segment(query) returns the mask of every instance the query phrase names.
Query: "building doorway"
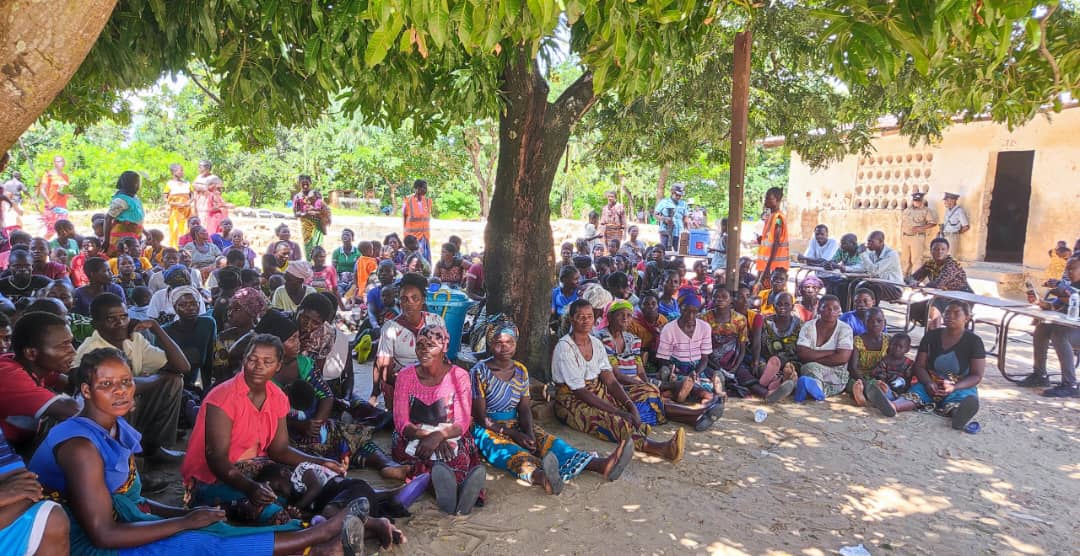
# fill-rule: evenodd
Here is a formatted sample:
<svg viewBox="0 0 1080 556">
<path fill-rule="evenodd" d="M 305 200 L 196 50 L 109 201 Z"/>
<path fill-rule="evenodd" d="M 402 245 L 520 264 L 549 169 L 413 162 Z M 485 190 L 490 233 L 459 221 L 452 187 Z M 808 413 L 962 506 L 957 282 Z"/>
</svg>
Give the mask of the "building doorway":
<svg viewBox="0 0 1080 556">
<path fill-rule="evenodd" d="M 1029 212 L 1034 151 L 1009 151 L 998 153 L 996 170 L 989 213 L 985 261 L 989 262 L 1022 263 Z"/>
</svg>

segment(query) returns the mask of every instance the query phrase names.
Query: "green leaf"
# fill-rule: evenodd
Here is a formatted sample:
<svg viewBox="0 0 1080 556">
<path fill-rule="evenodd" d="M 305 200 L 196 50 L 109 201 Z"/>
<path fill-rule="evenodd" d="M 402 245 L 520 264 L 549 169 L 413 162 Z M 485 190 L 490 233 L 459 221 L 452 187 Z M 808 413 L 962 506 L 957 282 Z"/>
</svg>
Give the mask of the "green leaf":
<svg viewBox="0 0 1080 556">
<path fill-rule="evenodd" d="M 392 16 L 375 30 L 370 36 L 364 53 L 365 65 L 370 68 L 379 65 L 385 58 L 391 46 L 401 31 L 403 25 L 402 18 L 396 11 Z"/>
</svg>

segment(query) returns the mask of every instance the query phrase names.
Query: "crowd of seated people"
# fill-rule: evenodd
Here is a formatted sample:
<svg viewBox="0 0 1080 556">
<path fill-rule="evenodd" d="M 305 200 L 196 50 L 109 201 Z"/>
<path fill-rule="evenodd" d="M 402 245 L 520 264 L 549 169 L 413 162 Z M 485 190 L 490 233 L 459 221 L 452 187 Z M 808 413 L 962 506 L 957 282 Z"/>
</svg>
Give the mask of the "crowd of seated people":
<svg viewBox="0 0 1080 556">
<path fill-rule="evenodd" d="M 56 221 L 58 246 L 15 230 L 0 261 L 0 378 L 0 487 L 10 502 L 0 510 L 0 536 L 13 535 L 21 550 L 67 553 L 104 554 L 135 548 L 157 551 L 291 553 L 328 545 L 358 553 L 366 536 L 385 547 L 405 540 L 388 518 L 406 516 L 412 504 L 429 492 L 442 512 L 467 515 L 487 502 L 486 464 L 556 496 L 586 470 L 610 482 L 622 476 L 638 451 L 677 464 L 686 452 L 686 426 L 702 432 L 716 426 L 730 397 L 756 397 L 773 404 L 849 396 L 852 403 L 889 417 L 913 409 L 935 410 L 961 430 L 979 410 L 978 387 L 986 367 L 983 343 L 967 326 L 972 314 L 964 302 L 932 303 L 926 309 L 927 330 L 916 347 L 906 334 L 888 335 L 878 301 L 895 295 L 890 286 L 854 291 L 853 311 L 835 294 L 848 287 L 813 274 L 790 286 L 787 268 L 776 268 L 760 279 L 742 259 L 739 286 L 728 291 L 720 268 L 686 260 L 642 243 L 631 226 L 631 241 L 562 246 L 551 296 L 551 323 L 550 332 L 554 415 L 564 425 L 611 443 L 600 453 L 574 446 L 534 420 L 530 370 L 521 361 L 519 329 L 506 315 L 478 318 L 485 348 L 468 370 L 447 355 L 457 333 L 425 305 L 431 284 L 460 288 L 473 300 L 485 299 L 481 254 L 465 252 L 460 238 L 450 237 L 436 262 L 425 259 L 413 236 L 358 241 L 350 229 L 330 253 L 316 245 L 306 256 L 284 224 L 255 268 L 256 252 L 227 219 L 212 234 L 193 217 L 177 246 L 166 245 L 160 232 L 109 240 L 112 219 L 82 238 L 68 220 Z M 882 232 L 871 233 L 864 248 L 848 234 L 831 250 L 826 231 L 805 258 L 829 268 L 855 270 L 904 285 Z M 1077 339 L 1050 324 L 1036 328 L 1036 367 L 1029 384 L 1044 384 L 1049 343 L 1062 359 L 1064 393 L 1075 392 L 1075 372 L 1062 355 Z M 909 278 L 914 283 L 963 290 L 967 282 L 944 240 L 935 240 L 929 261 Z M 187 507 L 171 507 L 143 496 L 160 487 L 142 470 L 179 462 Z M 1046 307 L 1058 311 L 1080 282 L 1080 260 L 1072 258 Z M 367 398 L 354 395 L 354 365 L 372 360 L 373 391 Z M 344 474 L 358 467 L 374 469 L 392 488 L 380 489 Z M 358 334 L 339 323 L 353 306 L 365 310 Z M 386 434 L 388 452 L 373 440 Z"/>
</svg>

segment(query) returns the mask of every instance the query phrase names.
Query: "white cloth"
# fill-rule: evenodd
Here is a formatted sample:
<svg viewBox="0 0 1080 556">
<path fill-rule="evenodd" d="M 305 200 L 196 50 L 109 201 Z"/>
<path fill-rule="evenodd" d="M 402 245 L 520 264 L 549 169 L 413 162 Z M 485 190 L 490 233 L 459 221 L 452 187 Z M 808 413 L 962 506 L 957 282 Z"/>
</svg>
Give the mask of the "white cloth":
<svg viewBox="0 0 1080 556">
<path fill-rule="evenodd" d="M 386 357 L 392 357 L 392 371 L 395 372 L 404 367 L 418 363 L 415 351 L 416 338 L 412 332 L 394 320 L 390 320 L 384 324 L 380 333 L 380 339 L 375 358 Z M 424 325 L 438 324 L 445 327 L 445 323 L 441 317 L 432 313 L 424 312 Z"/>
<path fill-rule="evenodd" d="M 201 295 L 198 290 L 190 286 L 180 286 L 168 291 L 168 300 L 171 305 L 175 306 L 182 296 L 187 295 L 191 295 L 196 301 L 200 301 Z"/>
<path fill-rule="evenodd" d="M 819 319 L 813 319 L 803 324 L 800 330 L 797 345 L 806 347 L 814 351 L 833 351 L 837 349 L 853 349 L 853 330 L 848 324 L 838 320 L 835 328 L 831 337 L 819 346 L 819 340 L 817 336 L 817 329 L 816 325 Z"/>
<path fill-rule="evenodd" d="M 597 227 L 590 222 L 585 225 L 583 239 L 587 239 L 597 235 L 598 234 Z M 602 242 L 600 238 L 596 238 L 587 241 L 589 251 L 588 255 L 592 256 L 592 250 L 595 245 L 602 245 Z"/>
<path fill-rule="evenodd" d="M 804 254 L 805 258 L 814 260 L 821 259 L 830 262 L 837 251 L 839 246 L 836 240 L 832 238 L 828 238 L 825 245 L 820 245 L 815 238 L 810 241 Z"/>
<path fill-rule="evenodd" d="M 154 374 L 167 365 L 167 357 L 164 350 L 153 345 L 147 340 L 143 334 L 136 333 L 123 342 L 123 352 L 130 362 L 132 370 L 135 376 L 144 376 Z M 75 358 L 73 362 L 73 368 L 78 367 L 83 356 L 91 351 L 101 348 L 115 348 L 113 344 L 102 338 L 96 330 L 92 335 L 81 344 L 76 352 Z"/>
<path fill-rule="evenodd" d="M 169 290 L 165 288 L 154 292 L 148 305 L 146 311 L 147 318 L 158 320 L 161 314 L 171 315 L 175 315 L 175 309 L 169 299 Z M 196 297 L 199 304 L 199 314 L 206 313 L 206 307 L 201 295 Z"/>
<path fill-rule="evenodd" d="M 885 245 L 880 254 L 874 251 L 868 249 L 860 255 L 861 269 L 848 268 L 847 271 L 856 271 L 861 270 L 867 273 L 873 278 L 899 283 L 903 283 L 903 273 L 901 269 L 901 263 L 899 253 Z"/>
<path fill-rule="evenodd" d="M 966 213 L 962 207 L 958 205 L 954 207 L 946 210 L 943 226 L 943 233 L 960 233 L 962 228 L 970 225 Z"/>
<path fill-rule="evenodd" d="M 165 289 L 167 285 L 164 280 L 163 271 L 159 271 L 151 274 L 147 284 L 147 286 L 152 292 L 156 292 L 160 290 Z M 201 274 L 197 269 L 188 269 L 191 277 L 191 285 L 197 288 L 201 289 L 203 285 Z"/>
<path fill-rule="evenodd" d="M 285 289 L 285 286 L 280 286 L 273 292 L 270 304 L 271 307 L 287 312 L 295 312 L 298 308 L 298 304 L 294 303 L 292 299 Z M 304 297 L 316 293 L 315 289 L 309 286 L 304 286 L 305 290 Z"/>
<path fill-rule="evenodd" d="M 592 360 L 586 360 L 569 334 L 561 338 L 557 344 L 552 357 L 552 380 L 558 384 L 566 384 L 572 391 L 584 388 L 587 381 L 596 379 L 603 371 L 612 369 L 604 346 L 600 339 L 590 336 L 592 347 Z"/>
<path fill-rule="evenodd" d="M 323 378 L 327 380 L 339 379 L 351 357 L 351 351 L 349 346 L 350 340 L 348 336 L 339 329 L 333 328 L 334 341 L 325 360 L 323 368 Z"/>
<path fill-rule="evenodd" d="M 190 182 L 185 181 L 169 180 L 166 185 L 168 194 L 173 195 L 185 195 L 190 194 L 192 190 Z"/>
<path fill-rule="evenodd" d="M 290 478 L 291 483 L 296 493 L 301 494 L 307 492 L 307 486 L 304 480 L 304 476 L 308 470 L 312 472 L 320 488 L 324 486 L 329 480 L 339 475 L 338 474 L 319 464 L 306 461 L 298 464 L 295 468 Z"/>
</svg>

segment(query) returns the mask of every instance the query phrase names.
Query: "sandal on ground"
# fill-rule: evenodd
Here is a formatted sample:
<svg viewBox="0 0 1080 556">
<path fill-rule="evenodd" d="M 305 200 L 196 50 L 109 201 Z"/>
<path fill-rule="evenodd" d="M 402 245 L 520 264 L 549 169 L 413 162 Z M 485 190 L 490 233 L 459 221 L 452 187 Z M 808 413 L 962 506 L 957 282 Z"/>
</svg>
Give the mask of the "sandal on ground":
<svg viewBox="0 0 1080 556">
<path fill-rule="evenodd" d="M 549 451 L 542 459 L 542 469 L 551 489 L 551 494 L 558 495 L 563 491 L 565 484 L 561 476 L 559 463 L 554 453 Z"/>
<path fill-rule="evenodd" d="M 486 470 L 483 465 L 478 465 L 469 470 L 461 484 L 457 492 L 457 501 L 455 513 L 461 515 L 468 515 L 475 506 L 486 481 Z"/>
<path fill-rule="evenodd" d="M 789 397 L 795 389 L 795 381 L 785 381 L 774 391 L 768 394 L 765 399 L 767 404 L 773 404 Z"/>
<path fill-rule="evenodd" d="M 632 441 L 626 439 L 622 444 L 622 450 L 615 464 L 609 472 L 606 477 L 608 481 L 615 481 L 620 477 L 632 461 L 634 454 L 634 447 Z"/>
<path fill-rule="evenodd" d="M 1050 385 L 1049 377 L 1044 373 L 1033 372 L 1023 379 L 1017 382 L 1017 385 L 1023 387 L 1049 387 Z"/>
<path fill-rule="evenodd" d="M 676 432 L 671 441 L 673 449 L 670 460 L 672 464 L 676 464 L 680 462 L 684 455 L 685 449 L 685 429 L 679 427 Z"/>
<path fill-rule="evenodd" d="M 438 508 L 444 513 L 450 514 L 454 513 L 458 503 L 458 487 L 455 475 L 452 469 L 443 462 L 436 462 L 433 466 L 431 472 L 431 482 L 434 489 Z"/>
<path fill-rule="evenodd" d="M 723 415 L 726 401 L 726 397 L 717 395 L 708 407 L 706 411 L 714 420 L 720 419 Z"/>
<path fill-rule="evenodd" d="M 878 388 L 872 387 L 865 390 L 866 401 L 879 411 L 883 415 L 887 417 L 894 417 L 897 413 L 895 406 L 888 400 L 883 392 Z"/>
<path fill-rule="evenodd" d="M 349 515 L 345 517 L 341 532 L 341 542 L 344 556 L 363 556 L 364 552 L 364 541 L 365 533 L 364 520 L 354 515 Z"/>
<path fill-rule="evenodd" d="M 952 422 L 952 428 L 956 430 L 963 430 L 966 425 L 975 415 L 979 409 L 979 402 L 978 398 L 974 396 L 970 396 L 961 400 L 958 406 L 953 412 L 951 416 Z"/>
</svg>

